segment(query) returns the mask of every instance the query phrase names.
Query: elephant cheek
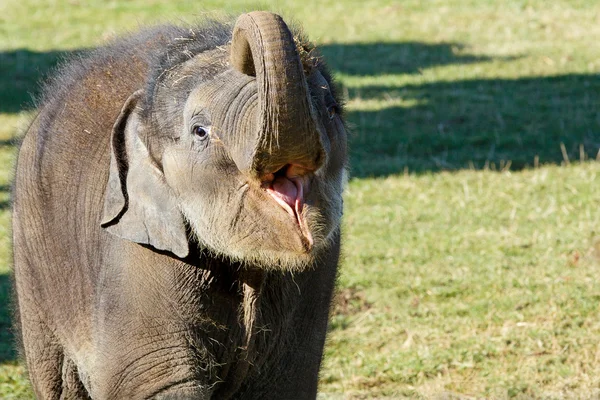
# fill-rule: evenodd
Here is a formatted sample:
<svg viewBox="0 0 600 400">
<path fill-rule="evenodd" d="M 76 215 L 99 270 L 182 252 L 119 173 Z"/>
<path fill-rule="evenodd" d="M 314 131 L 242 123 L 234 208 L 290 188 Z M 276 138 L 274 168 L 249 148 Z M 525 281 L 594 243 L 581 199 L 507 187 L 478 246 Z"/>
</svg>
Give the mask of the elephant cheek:
<svg viewBox="0 0 600 400">
<path fill-rule="evenodd" d="M 183 190 L 191 184 L 190 179 L 191 177 L 189 172 L 191 169 L 190 157 L 182 151 L 175 149 L 166 149 L 163 155 L 162 162 L 165 179 L 167 183 L 175 193 L 176 195 L 180 196 L 184 194 Z"/>
</svg>

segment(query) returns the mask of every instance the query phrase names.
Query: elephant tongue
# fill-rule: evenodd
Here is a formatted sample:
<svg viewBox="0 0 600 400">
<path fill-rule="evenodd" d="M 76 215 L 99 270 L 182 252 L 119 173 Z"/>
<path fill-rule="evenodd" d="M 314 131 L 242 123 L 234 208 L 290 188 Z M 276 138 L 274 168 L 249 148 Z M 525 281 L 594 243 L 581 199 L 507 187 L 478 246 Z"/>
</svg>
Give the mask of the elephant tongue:
<svg viewBox="0 0 600 400">
<path fill-rule="evenodd" d="M 305 220 L 302 215 L 302 211 L 304 203 L 304 197 L 303 182 L 302 178 L 290 178 L 283 176 L 276 177 L 271 186 L 267 191 L 291 216 L 295 218 L 302 232 L 312 247 L 313 240 Z"/>
<path fill-rule="evenodd" d="M 302 192 L 302 187 L 295 182 L 291 180 L 286 177 L 277 177 L 272 184 L 272 188 L 275 196 L 282 200 L 290 206 L 290 208 L 295 208 L 296 202 L 298 198 L 298 194 Z M 299 199 L 302 201 L 302 198 Z"/>
</svg>

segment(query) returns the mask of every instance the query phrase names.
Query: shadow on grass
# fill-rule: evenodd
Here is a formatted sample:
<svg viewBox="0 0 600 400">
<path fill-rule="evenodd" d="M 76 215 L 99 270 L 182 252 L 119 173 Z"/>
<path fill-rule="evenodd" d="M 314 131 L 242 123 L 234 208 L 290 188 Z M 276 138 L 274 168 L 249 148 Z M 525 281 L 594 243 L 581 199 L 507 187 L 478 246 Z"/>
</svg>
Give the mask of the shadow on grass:
<svg viewBox="0 0 600 400">
<path fill-rule="evenodd" d="M 38 52 L 25 49 L 17 49 L 19 50 L 0 52 L 0 113 L 15 113 L 33 107 L 33 97 L 39 93 L 39 82 L 63 59 L 73 53 L 69 51 L 58 51 Z"/>
<path fill-rule="evenodd" d="M 11 207 L 10 194 L 11 190 L 11 186 L 7 184 L 0 184 L 0 212 L 7 210 Z"/>
<path fill-rule="evenodd" d="M 10 200 L 1 200 L 0 203 L 0 211 L 8 210 L 11 206 L 11 204 L 12 204 Z"/>
<path fill-rule="evenodd" d="M 15 344 L 13 326 L 11 322 L 12 314 L 11 306 L 12 304 L 11 297 L 12 278 L 7 274 L 0 274 L 0 363 L 4 362 L 17 360 L 17 353 L 15 349 Z"/>
<path fill-rule="evenodd" d="M 360 99 L 346 116 L 352 133 L 350 140 L 352 175 L 356 177 L 383 176 L 408 170 L 417 172 L 505 166 L 510 163 L 510 169 L 519 169 L 539 163 L 562 163 L 564 159 L 560 144 L 564 144 L 569 159 L 596 156 L 600 147 L 600 74 L 574 74 L 561 76 L 514 79 L 483 79 L 426 83 L 417 85 L 389 85 L 348 88 L 349 100 Z M 427 68 L 456 64 L 460 65 L 498 60 L 494 58 L 465 54 L 463 45 L 456 43 L 431 44 L 416 42 L 398 43 L 334 44 L 319 46 L 334 72 L 357 77 L 366 76 L 413 74 Z M 411 105 L 384 107 L 394 101 Z M 373 111 L 373 102 L 383 105 L 383 109 Z M 516 57 L 502 57 L 500 61 L 510 61 Z M 371 101 L 371 109 L 361 105 Z M 386 83 L 394 80 L 387 78 L 381 81 Z"/>
<path fill-rule="evenodd" d="M 3 147 L 8 147 L 15 146 L 17 142 L 14 140 L 0 140 L 0 148 Z"/>
<path fill-rule="evenodd" d="M 372 43 L 332 44 L 320 45 L 319 50 L 326 59 L 328 64 L 333 70 L 349 75 L 375 75 L 400 73 L 405 74 L 419 73 L 422 69 L 453 64 L 468 64 L 477 62 L 490 61 L 491 57 L 461 54 L 465 46 L 458 43 L 440 43 L 400 42 L 398 43 Z"/>
<path fill-rule="evenodd" d="M 396 106 L 375 111 L 353 110 L 347 114 L 351 132 L 351 150 L 353 175 L 357 177 L 380 176 L 397 173 L 407 168 L 412 171 L 454 170 L 464 168 L 482 168 L 487 165 L 499 167 L 510 162 L 510 169 L 519 169 L 539 163 L 560 163 L 564 161 L 561 143 L 571 161 L 596 157 L 600 148 L 600 74 L 573 74 L 561 76 L 513 79 L 482 79 L 451 82 L 436 82 L 418 85 L 388 86 L 373 86 L 348 90 L 350 98 L 360 98 L 364 100 L 381 100 L 398 99 L 410 101 L 411 107 Z"/>
</svg>

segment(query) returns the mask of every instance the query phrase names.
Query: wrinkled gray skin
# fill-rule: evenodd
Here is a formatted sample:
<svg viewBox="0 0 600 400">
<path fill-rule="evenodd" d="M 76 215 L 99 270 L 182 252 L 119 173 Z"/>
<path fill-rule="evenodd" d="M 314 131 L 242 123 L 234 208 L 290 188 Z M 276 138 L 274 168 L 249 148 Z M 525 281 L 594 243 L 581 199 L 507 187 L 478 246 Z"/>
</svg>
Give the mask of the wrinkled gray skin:
<svg viewBox="0 0 600 400">
<path fill-rule="evenodd" d="M 258 11 L 241 16 L 234 25 L 207 22 L 200 28 L 160 27 L 123 39 L 65 66 L 45 91 L 38 115 L 27 132 L 19 153 L 14 194 L 14 258 L 16 291 L 24 354 L 35 391 L 39 399 L 243 398 L 248 399 L 314 399 L 339 255 L 343 176 L 346 159 L 346 133 L 324 64 L 300 41 L 295 42 L 286 24 L 276 15 Z"/>
</svg>

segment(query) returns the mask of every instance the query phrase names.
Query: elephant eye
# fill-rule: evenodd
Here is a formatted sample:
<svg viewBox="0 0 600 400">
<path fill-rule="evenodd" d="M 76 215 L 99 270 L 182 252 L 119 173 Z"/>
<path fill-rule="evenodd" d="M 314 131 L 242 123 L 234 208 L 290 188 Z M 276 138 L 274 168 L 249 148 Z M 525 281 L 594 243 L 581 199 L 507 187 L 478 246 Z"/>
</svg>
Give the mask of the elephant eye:
<svg viewBox="0 0 600 400">
<path fill-rule="evenodd" d="M 333 119 L 337 113 L 338 115 L 339 113 L 339 107 L 338 105 L 334 103 L 328 107 L 328 114 L 330 119 Z"/>
<path fill-rule="evenodd" d="M 209 128 L 198 125 L 194 125 L 192 129 L 192 133 L 198 137 L 198 138 L 203 139 L 207 137 L 209 132 Z"/>
<path fill-rule="evenodd" d="M 327 112 L 330 119 L 334 119 L 335 115 L 340 113 L 340 108 L 338 104 L 330 91 L 327 91 L 324 96 L 324 102 L 327 108 Z"/>
</svg>

